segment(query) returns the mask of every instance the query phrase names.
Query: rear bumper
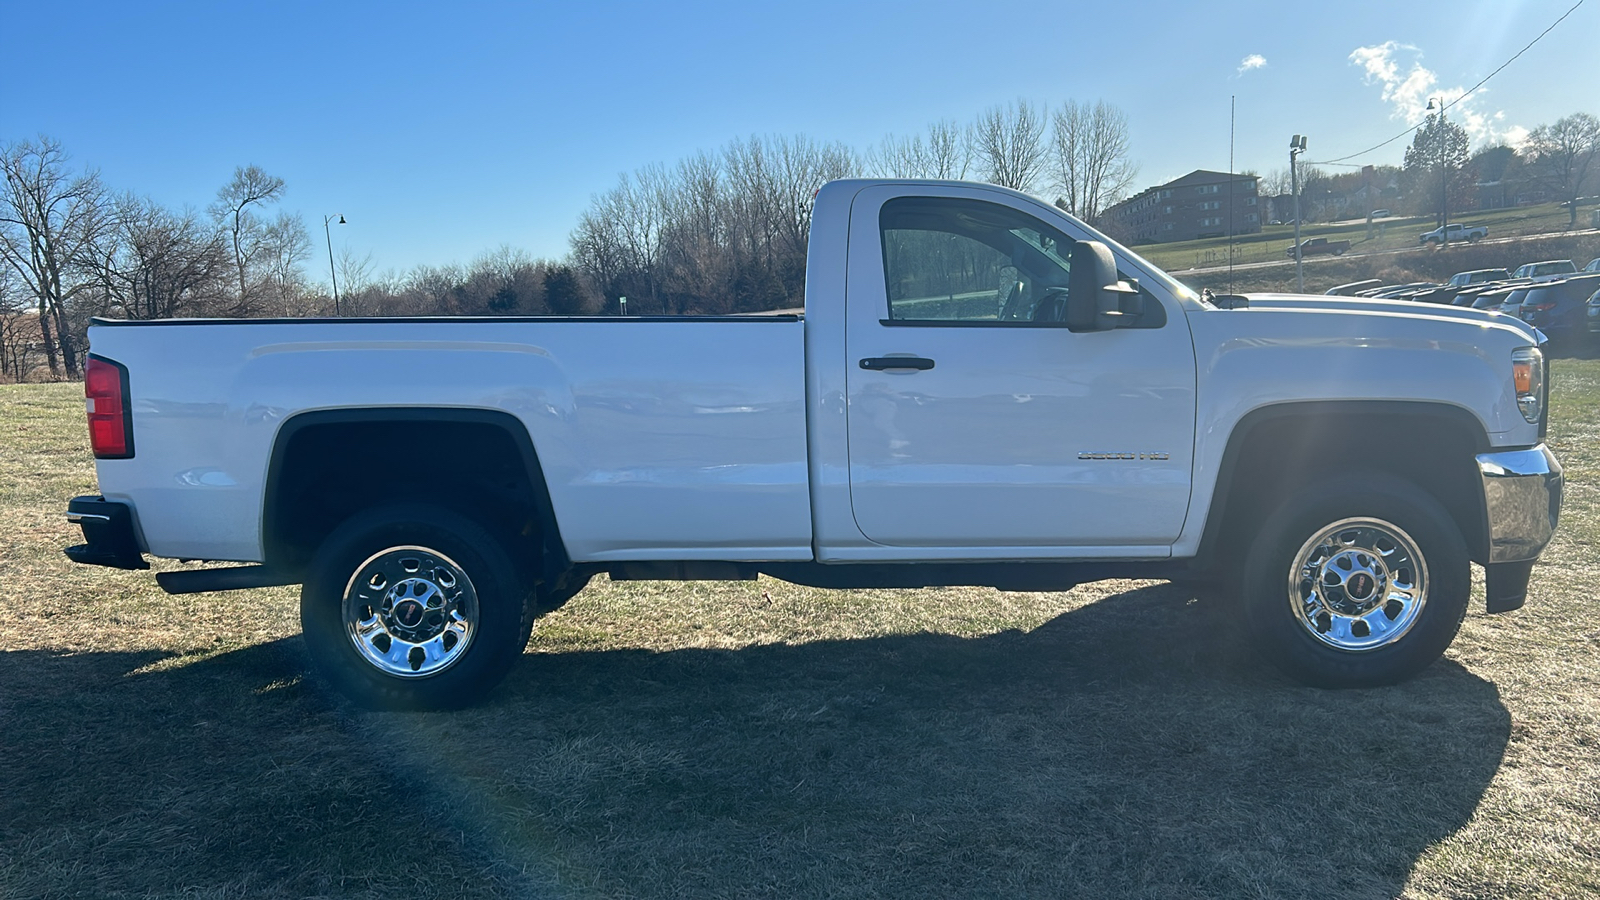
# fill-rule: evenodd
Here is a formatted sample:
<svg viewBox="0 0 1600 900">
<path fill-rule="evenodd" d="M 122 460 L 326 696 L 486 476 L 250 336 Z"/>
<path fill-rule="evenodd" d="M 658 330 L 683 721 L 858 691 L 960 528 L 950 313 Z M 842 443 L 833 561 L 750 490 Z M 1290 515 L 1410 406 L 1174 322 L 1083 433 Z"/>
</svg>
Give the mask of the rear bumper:
<svg viewBox="0 0 1600 900">
<path fill-rule="evenodd" d="M 148 569 L 149 565 L 144 559 L 135 534 L 131 505 L 110 501 L 98 496 L 80 496 L 71 500 L 66 514 L 68 521 L 80 525 L 86 543 L 65 548 L 64 552 L 73 562 L 125 569 Z"/>
</svg>

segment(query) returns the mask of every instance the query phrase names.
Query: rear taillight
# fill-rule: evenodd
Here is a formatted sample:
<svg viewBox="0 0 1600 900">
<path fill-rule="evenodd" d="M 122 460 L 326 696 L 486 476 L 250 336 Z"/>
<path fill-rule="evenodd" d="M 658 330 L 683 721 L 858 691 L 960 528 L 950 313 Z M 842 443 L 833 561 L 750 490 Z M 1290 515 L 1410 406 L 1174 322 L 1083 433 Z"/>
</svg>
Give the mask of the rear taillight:
<svg viewBox="0 0 1600 900">
<path fill-rule="evenodd" d="M 90 355 L 85 370 L 85 393 L 91 446 L 96 459 L 119 459 L 132 458 L 134 454 L 128 371 L 124 365 L 104 358 Z"/>
<path fill-rule="evenodd" d="M 1538 304 L 1531 307 L 1532 310 L 1539 311 L 1548 311 L 1554 309 L 1557 304 L 1553 302 L 1549 303 Z"/>
</svg>

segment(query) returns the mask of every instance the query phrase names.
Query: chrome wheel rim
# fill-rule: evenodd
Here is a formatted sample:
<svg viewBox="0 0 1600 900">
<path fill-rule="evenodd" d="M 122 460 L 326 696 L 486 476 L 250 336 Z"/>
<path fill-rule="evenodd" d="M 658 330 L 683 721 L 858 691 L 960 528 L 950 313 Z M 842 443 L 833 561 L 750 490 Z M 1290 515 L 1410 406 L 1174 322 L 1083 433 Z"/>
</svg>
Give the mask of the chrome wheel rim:
<svg viewBox="0 0 1600 900">
<path fill-rule="evenodd" d="M 453 665 L 465 654 L 479 628 L 480 606 L 471 580 L 458 564 L 440 552 L 420 546 L 401 546 L 384 549 L 362 562 L 348 583 L 343 596 L 343 618 L 348 638 L 362 659 L 384 674 L 404 678 L 433 676 Z"/>
<path fill-rule="evenodd" d="M 1415 624 L 1426 604 L 1428 579 L 1426 562 L 1411 535 L 1392 523 L 1375 518 L 1351 518 L 1335 522 L 1313 535 L 1299 550 L 1288 574 L 1288 601 L 1296 620 L 1315 640 L 1342 651 L 1360 652 L 1381 648 L 1400 640 Z"/>
</svg>

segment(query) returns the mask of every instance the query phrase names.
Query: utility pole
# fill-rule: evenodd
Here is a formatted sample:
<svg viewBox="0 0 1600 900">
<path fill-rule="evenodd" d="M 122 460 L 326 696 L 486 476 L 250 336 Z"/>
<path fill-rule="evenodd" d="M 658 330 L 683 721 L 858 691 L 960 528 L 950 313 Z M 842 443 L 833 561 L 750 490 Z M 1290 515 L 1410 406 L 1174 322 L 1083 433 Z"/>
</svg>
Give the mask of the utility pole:
<svg viewBox="0 0 1600 900">
<path fill-rule="evenodd" d="M 1303 275 L 1300 224 L 1301 217 L 1296 162 L 1298 155 L 1305 151 L 1307 143 L 1305 135 L 1292 135 L 1290 147 L 1291 188 L 1294 199 L 1294 236 L 1297 283 L 1297 292 L 1301 294 L 1305 292 Z"/>
</svg>

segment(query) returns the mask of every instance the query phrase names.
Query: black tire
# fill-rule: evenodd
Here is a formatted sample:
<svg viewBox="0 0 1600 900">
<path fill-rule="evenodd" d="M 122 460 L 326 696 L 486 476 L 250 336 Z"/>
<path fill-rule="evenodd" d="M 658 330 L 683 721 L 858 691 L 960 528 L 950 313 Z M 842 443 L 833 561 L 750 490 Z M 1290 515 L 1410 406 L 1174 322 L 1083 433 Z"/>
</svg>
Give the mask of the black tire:
<svg viewBox="0 0 1600 900">
<path fill-rule="evenodd" d="M 1465 541 L 1453 520 L 1438 502 L 1409 482 L 1381 473 L 1352 472 L 1335 475 L 1297 492 L 1262 523 L 1245 560 L 1243 592 L 1247 615 L 1260 652 L 1284 672 L 1313 686 L 1336 688 L 1380 686 L 1404 681 L 1436 661 L 1453 640 L 1463 619 L 1470 592 L 1470 565 Z"/>
<path fill-rule="evenodd" d="M 501 543 L 478 523 L 442 507 L 407 505 L 377 508 L 357 514 L 337 527 L 317 550 L 301 593 L 301 621 L 310 656 L 317 671 L 342 693 L 361 706 L 382 709 L 454 709 L 480 700 L 504 677 L 527 643 L 522 628 L 528 591 Z"/>
</svg>

